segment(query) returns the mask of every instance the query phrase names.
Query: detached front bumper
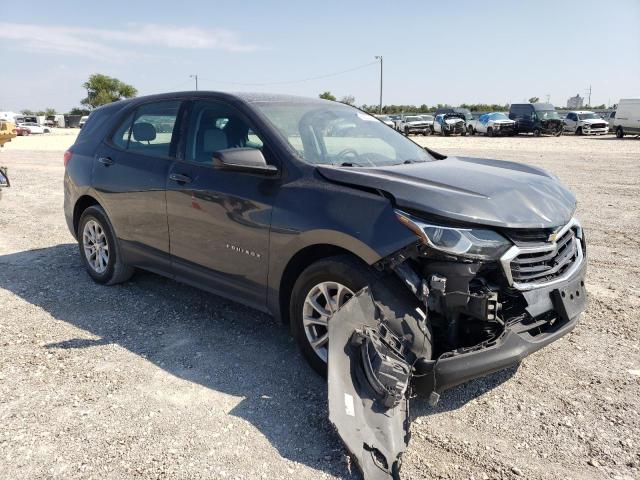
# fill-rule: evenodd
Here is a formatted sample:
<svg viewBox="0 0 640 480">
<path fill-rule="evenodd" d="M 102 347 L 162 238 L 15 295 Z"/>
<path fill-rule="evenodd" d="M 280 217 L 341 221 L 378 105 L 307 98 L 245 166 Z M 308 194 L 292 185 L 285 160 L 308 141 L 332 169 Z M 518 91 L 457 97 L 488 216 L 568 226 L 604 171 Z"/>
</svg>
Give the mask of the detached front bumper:
<svg viewBox="0 0 640 480">
<path fill-rule="evenodd" d="M 433 392 L 440 393 L 445 390 L 479 377 L 516 365 L 526 357 L 564 336 L 575 328 L 586 305 L 586 293 L 583 280 L 586 272 L 586 261 L 582 267 L 570 278 L 561 283 L 529 292 L 527 299 L 532 309 L 536 310 L 543 304 L 550 305 L 556 314 L 556 320 L 551 324 L 545 320 L 528 319 L 507 326 L 501 336 L 494 341 L 466 349 L 446 353 L 436 360 L 420 359 L 416 362 L 413 383 L 414 390 L 420 395 L 429 396 Z"/>
</svg>

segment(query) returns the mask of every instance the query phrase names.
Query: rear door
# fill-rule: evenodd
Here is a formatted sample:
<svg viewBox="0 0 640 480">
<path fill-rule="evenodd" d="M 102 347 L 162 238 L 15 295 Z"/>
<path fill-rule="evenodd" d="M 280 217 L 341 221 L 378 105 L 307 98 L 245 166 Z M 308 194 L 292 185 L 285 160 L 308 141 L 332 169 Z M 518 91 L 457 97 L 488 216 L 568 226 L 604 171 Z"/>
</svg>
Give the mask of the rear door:
<svg viewBox="0 0 640 480">
<path fill-rule="evenodd" d="M 170 272 L 169 241 L 166 211 L 166 179 L 175 154 L 177 142 L 177 118 L 182 104 L 177 99 L 143 104 L 123 117 L 111 138 L 101 145 L 95 156 L 93 175 L 93 186 L 114 227 L 117 236 L 121 241 L 125 261 L 138 266 L 165 273 Z"/>
<path fill-rule="evenodd" d="M 260 309 L 266 309 L 266 290 L 269 254 L 269 237 L 272 209 L 280 184 L 280 179 L 253 173 L 214 169 L 212 157 L 214 151 L 233 148 L 260 148 L 269 164 L 277 164 L 246 116 L 227 103 L 208 100 L 194 100 L 189 108 L 182 158 L 173 162 L 167 178 L 167 208 L 173 272 L 176 278 Z"/>
</svg>

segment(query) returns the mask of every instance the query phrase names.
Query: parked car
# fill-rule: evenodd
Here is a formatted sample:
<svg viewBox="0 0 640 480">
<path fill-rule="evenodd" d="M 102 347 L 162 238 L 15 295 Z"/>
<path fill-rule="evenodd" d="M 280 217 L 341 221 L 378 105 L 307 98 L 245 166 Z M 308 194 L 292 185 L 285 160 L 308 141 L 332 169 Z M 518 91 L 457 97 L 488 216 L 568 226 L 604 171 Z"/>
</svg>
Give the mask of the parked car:
<svg viewBox="0 0 640 480">
<path fill-rule="evenodd" d="M 389 116 L 385 115 L 375 115 L 375 117 L 388 126 L 392 127 L 390 128 L 395 128 L 395 124 L 394 122 Z"/>
<path fill-rule="evenodd" d="M 434 115 L 426 114 L 419 114 L 420 118 L 421 116 L 425 122 L 429 125 L 430 129 L 430 133 L 434 133 L 434 129 L 433 126 L 435 118 L 435 116 Z"/>
<path fill-rule="evenodd" d="M 26 122 L 18 124 L 18 127 L 24 128 L 24 129 L 28 130 L 27 136 L 29 134 L 41 134 L 50 133 L 50 128 L 38 124 L 34 122 Z"/>
<path fill-rule="evenodd" d="M 503 112 L 493 112 L 491 113 L 483 114 L 477 119 L 473 119 L 467 123 L 467 130 L 470 135 L 474 135 L 476 133 L 482 133 L 488 136 L 500 135 L 505 136 L 515 135 L 515 121 L 511 120 Z"/>
<path fill-rule="evenodd" d="M 396 122 L 396 129 L 405 135 L 416 134 L 429 135 L 431 132 L 431 125 L 423 117 L 416 115 L 406 115 L 408 116 L 403 116 L 398 120 Z"/>
<path fill-rule="evenodd" d="M 535 136 L 539 136 L 542 134 L 549 134 L 557 136 L 561 136 L 563 129 L 563 125 L 562 120 L 552 104 L 546 103 L 511 104 L 508 117 L 516 122 L 516 133 L 531 133 Z"/>
<path fill-rule="evenodd" d="M 614 121 L 614 130 L 617 138 L 621 138 L 630 134 L 640 135 L 640 98 L 634 99 L 621 99 L 617 106 L 616 115 Z"/>
<path fill-rule="evenodd" d="M 199 91 L 156 95 L 117 102 L 95 109 L 73 145 L 64 155 L 64 213 L 89 276 L 97 283 L 111 285 L 130 279 L 136 268 L 147 269 L 275 315 L 288 324 L 304 356 L 317 371 L 328 372 L 330 417 L 343 439 L 357 440 L 356 457 L 361 468 L 397 469 L 403 438 L 408 438 L 408 403 L 410 390 L 437 402 L 438 394 L 449 387 L 518 363 L 526 356 L 565 335 L 575 327 L 585 306 L 586 248 L 573 194 L 547 171 L 518 163 L 442 155 L 421 147 L 355 107 L 319 99 L 243 93 L 233 94 Z M 389 433 L 366 444 L 376 455 L 362 453 L 363 424 Z M 355 408 L 350 422 L 335 416 L 344 411 L 347 391 Z M 348 136 L 327 135 L 343 123 Z M 173 125 L 169 132 L 158 132 L 157 125 Z M 340 343 L 329 350 L 329 336 Z"/>
<path fill-rule="evenodd" d="M 574 133 L 577 135 L 596 135 L 608 133 L 609 127 L 607 122 L 599 115 L 590 111 L 569 111 L 563 121 L 563 125 L 564 131 Z"/>
<path fill-rule="evenodd" d="M 30 133 L 30 131 L 28 127 L 18 125 L 15 129 L 17 136 L 28 136 Z"/>
<path fill-rule="evenodd" d="M 439 114 L 435 116 L 433 127 L 434 129 L 434 133 L 440 133 L 440 135 L 446 136 L 454 134 L 466 135 L 466 127 L 464 114 L 458 113 L 447 113 L 443 114 Z"/>
<path fill-rule="evenodd" d="M 85 125 L 89 117 L 90 116 L 82 116 L 79 121 L 78 125 L 80 129 Z"/>
</svg>

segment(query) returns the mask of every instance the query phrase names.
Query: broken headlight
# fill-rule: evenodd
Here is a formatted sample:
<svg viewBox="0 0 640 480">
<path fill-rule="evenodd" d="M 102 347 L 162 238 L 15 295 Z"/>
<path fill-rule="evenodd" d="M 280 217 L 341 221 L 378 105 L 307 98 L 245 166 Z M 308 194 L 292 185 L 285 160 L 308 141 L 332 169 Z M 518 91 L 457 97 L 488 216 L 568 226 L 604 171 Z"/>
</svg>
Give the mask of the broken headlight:
<svg viewBox="0 0 640 480">
<path fill-rule="evenodd" d="M 396 209 L 396 214 L 399 220 L 419 237 L 423 243 L 436 250 L 456 256 L 479 260 L 497 260 L 512 246 L 511 242 L 493 230 L 478 228 L 460 228 L 443 226 L 424 222 Z"/>
</svg>

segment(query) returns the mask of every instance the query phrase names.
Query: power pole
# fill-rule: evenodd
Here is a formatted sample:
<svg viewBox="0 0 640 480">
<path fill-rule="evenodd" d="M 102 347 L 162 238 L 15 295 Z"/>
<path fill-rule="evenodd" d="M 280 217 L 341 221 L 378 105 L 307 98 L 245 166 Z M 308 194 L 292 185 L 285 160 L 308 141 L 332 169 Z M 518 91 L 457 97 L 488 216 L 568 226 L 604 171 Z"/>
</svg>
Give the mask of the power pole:
<svg viewBox="0 0 640 480">
<path fill-rule="evenodd" d="M 198 88 L 198 75 L 196 74 L 194 75 L 190 75 L 190 78 L 194 78 L 195 80 L 195 89 L 197 92 Z"/>
<path fill-rule="evenodd" d="M 548 94 L 546 95 L 547 101 L 546 103 L 550 103 L 550 94 Z"/>
<path fill-rule="evenodd" d="M 592 89 L 591 84 L 588 89 L 585 91 L 586 95 L 588 95 L 588 101 L 587 106 L 591 107 L 591 97 Z"/>
<path fill-rule="evenodd" d="M 380 88 L 379 109 L 379 114 L 382 114 L 382 105 L 383 85 L 383 57 L 381 56 L 375 56 L 375 59 L 380 60 Z"/>
</svg>

